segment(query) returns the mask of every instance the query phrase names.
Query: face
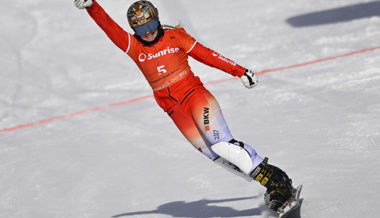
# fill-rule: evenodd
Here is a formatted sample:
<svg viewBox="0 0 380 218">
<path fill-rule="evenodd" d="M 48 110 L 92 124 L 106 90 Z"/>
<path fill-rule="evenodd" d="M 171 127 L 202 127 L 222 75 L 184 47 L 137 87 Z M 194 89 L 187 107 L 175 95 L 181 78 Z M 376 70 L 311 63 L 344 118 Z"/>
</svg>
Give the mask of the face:
<svg viewBox="0 0 380 218">
<path fill-rule="evenodd" d="M 157 36 L 158 32 L 158 30 L 156 30 L 152 33 L 153 32 L 147 32 L 145 36 L 139 36 L 145 41 L 150 42 L 154 41 Z"/>
</svg>

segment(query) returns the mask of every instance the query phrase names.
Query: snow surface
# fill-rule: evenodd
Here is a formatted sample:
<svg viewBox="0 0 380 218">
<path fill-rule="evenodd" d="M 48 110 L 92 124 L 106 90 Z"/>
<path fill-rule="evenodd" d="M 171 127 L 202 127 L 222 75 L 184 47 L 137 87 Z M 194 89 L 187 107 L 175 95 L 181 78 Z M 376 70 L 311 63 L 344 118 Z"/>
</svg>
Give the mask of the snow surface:
<svg viewBox="0 0 380 218">
<path fill-rule="evenodd" d="M 195 217 L 276 217 L 263 204 L 264 189 L 256 183 L 250 183 L 218 167 L 194 149 L 184 138 L 152 98 L 140 101 L 17 130 L 0 133 L 0 217 L 9 218 Z M 245 89 L 238 79 L 208 87 L 221 104 L 226 119 L 235 138 L 253 145 L 262 156 L 269 156 L 270 162 L 283 168 L 293 179 L 294 185 L 303 184 L 303 207 L 292 216 L 307 218 L 333 217 L 337 218 L 378 217 L 380 191 L 380 50 L 360 54 L 298 68 L 264 74 L 260 77 L 260 85 L 252 90 Z M 151 91 L 135 64 L 110 42 L 84 11 L 76 10 L 72 1 L 52 0 L 0 0 L 0 130 L 66 115 L 150 95 Z M 251 0 L 228 1 L 224 0 L 169 0 L 161 1 L 155 0 L 163 23 L 176 24 L 180 19 L 187 30 L 202 43 L 245 66 L 259 71 L 292 65 L 380 46 L 380 1 L 366 0 L 267 1 Z M 116 21 L 130 32 L 125 17 L 126 10 L 133 1 L 117 0 L 98 0 Z M 231 77 L 226 74 L 191 60 L 192 70 L 206 83 Z"/>
</svg>

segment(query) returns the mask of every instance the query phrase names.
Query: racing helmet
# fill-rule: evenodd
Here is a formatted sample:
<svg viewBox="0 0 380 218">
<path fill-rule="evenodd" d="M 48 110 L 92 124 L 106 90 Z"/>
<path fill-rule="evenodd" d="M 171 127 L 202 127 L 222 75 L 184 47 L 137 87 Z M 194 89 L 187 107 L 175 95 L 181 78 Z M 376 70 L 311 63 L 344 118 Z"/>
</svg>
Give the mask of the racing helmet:
<svg viewBox="0 0 380 218">
<path fill-rule="evenodd" d="M 151 2 L 143 0 L 141 0 L 132 4 L 129 8 L 127 12 L 127 16 L 128 22 L 131 28 L 135 31 L 137 35 L 141 36 L 145 36 L 147 32 L 154 32 L 158 28 L 160 24 L 159 22 L 158 11 L 157 9 Z"/>
</svg>

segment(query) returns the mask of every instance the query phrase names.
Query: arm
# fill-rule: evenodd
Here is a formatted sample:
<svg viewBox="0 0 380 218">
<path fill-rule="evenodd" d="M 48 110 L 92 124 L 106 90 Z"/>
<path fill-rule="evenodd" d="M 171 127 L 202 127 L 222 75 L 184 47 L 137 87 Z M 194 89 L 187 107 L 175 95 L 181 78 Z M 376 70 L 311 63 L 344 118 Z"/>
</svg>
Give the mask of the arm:
<svg viewBox="0 0 380 218">
<path fill-rule="evenodd" d="M 242 67 L 231 60 L 226 58 L 219 54 L 209 49 L 197 42 L 193 48 L 189 53 L 193 58 L 207 65 L 217 68 L 230 74 L 234 76 L 240 77 L 241 81 L 243 82 L 244 86 L 248 88 L 252 88 L 257 85 L 258 79 L 254 72 L 248 69 Z"/>
<path fill-rule="evenodd" d="M 91 17 L 113 42 L 116 45 L 125 52 L 129 52 L 128 51 L 130 44 L 130 34 L 125 31 L 113 20 L 95 0 L 76 0 L 75 3 L 78 8 L 82 9 L 86 8 L 88 13 Z"/>
<path fill-rule="evenodd" d="M 241 77 L 246 71 L 246 69 L 237 64 L 231 60 L 227 58 L 226 58 L 212 50 L 208 48 L 207 48 L 198 42 L 197 41 L 194 47 L 189 53 L 189 55 L 193 57 L 195 59 L 203 63 L 212 67 L 214 67 L 226 72 L 234 76 L 236 76 Z"/>
</svg>

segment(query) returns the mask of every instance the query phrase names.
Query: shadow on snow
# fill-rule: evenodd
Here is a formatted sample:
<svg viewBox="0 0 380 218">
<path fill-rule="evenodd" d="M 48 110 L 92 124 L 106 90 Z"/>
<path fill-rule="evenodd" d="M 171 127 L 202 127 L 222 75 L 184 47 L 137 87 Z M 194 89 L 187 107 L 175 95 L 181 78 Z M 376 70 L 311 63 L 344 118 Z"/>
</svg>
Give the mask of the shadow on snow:
<svg viewBox="0 0 380 218">
<path fill-rule="evenodd" d="M 361 3 L 353 5 L 336 8 L 327 10 L 309 13 L 296 16 L 286 19 L 287 23 L 294 27 L 303 27 L 321 25 L 334 23 L 351 21 L 357 19 L 366 18 L 376 16 L 380 16 L 380 1 L 374 1 L 376 2 Z"/>
<path fill-rule="evenodd" d="M 129 216 L 140 215 L 155 214 L 159 214 L 168 215 L 174 217 L 239 217 L 261 215 L 265 211 L 271 213 L 264 204 L 260 205 L 259 207 L 245 210 L 236 210 L 230 207 L 225 206 L 221 206 L 211 205 L 209 204 L 214 204 L 227 202 L 247 200 L 251 199 L 258 198 L 258 196 L 254 197 L 248 197 L 228 199 L 218 200 L 210 200 L 204 199 L 197 201 L 190 202 L 178 201 L 167 203 L 159 206 L 156 210 L 131 212 L 121 214 L 113 216 L 112 218 L 117 218 Z M 274 211 L 272 215 L 275 215 Z"/>
</svg>

